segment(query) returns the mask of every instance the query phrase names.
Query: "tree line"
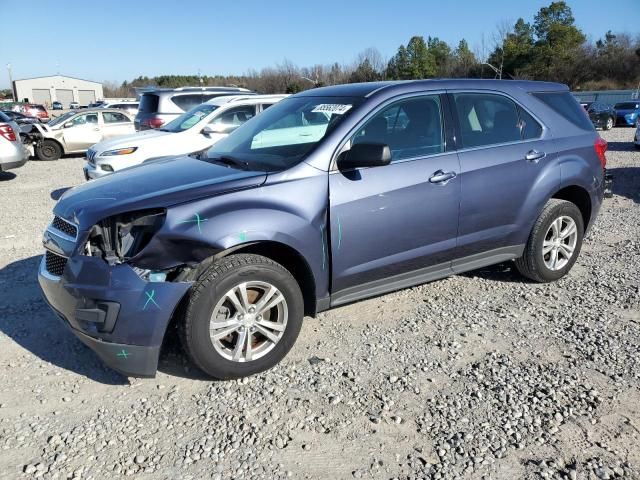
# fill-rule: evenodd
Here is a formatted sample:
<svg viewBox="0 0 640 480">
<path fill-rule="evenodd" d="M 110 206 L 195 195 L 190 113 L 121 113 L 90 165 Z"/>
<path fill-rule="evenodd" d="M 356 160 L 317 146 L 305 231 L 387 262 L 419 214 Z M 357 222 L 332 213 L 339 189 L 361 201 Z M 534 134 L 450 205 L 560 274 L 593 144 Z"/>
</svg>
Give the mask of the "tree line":
<svg viewBox="0 0 640 480">
<path fill-rule="evenodd" d="M 351 64 L 314 65 L 309 67 L 300 67 L 288 60 L 274 66 L 236 76 L 165 75 L 153 77 L 142 76 L 120 85 L 105 81 L 104 90 L 106 97 L 134 96 L 136 87 L 227 86 L 240 86 L 264 93 L 292 93 L 319 86 L 358 82 L 448 77 L 523 79 L 554 81 L 568 84 L 572 89 L 599 89 L 636 88 L 640 81 L 640 36 L 608 31 L 595 42 L 589 40 L 576 24 L 570 6 L 564 1 L 554 1 L 549 6 L 541 8 L 530 22 L 520 17 L 514 24 L 502 21 L 488 39 L 483 36 L 479 44 L 472 50 L 464 38 L 453 48 L 446 42 L 434 36 L 412 36 L 406 45 L 401 45 L 390 59 L 385 59 L 376 48 L 369 48 L 359 53 Z"/>
</svg>

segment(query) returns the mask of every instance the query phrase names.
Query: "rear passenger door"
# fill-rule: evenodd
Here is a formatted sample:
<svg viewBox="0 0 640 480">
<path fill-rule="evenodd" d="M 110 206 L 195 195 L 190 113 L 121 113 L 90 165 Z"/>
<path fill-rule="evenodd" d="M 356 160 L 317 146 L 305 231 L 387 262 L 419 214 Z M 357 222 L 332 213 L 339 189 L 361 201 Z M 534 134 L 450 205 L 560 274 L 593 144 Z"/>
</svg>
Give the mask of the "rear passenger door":
<svg viewBox="0 0 640 480">
<path fill-rule="evenodd" d="M 555 154 L 549 132 L 528 112 L 509 97 L 499 93 L 477 92 L 451 92 L 449 96 L 457 121 L 457 143 L 460 166 L 461 193 L 457 259 L 479 254 L 508 255 L 511 247 L 523 244 L 523 227 L 527 226 L 531 216 L 527 205 L 527 199 L 545 165 Z M 453 266 L 455 272 L 456 266 L 455 260 Z"/>
</svg>

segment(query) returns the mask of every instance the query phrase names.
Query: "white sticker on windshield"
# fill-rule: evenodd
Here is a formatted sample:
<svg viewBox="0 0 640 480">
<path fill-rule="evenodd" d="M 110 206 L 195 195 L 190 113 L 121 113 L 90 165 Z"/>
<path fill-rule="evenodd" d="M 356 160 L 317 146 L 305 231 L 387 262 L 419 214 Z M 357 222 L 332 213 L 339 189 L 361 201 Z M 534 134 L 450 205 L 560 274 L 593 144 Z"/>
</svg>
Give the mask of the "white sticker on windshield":
<svg viewBox="0 0 640 480">
<path fill-rule="evenodd" d="M 353 105 L 347 104 L 320 104 L 315 107 L 311 112 L 319 112 L 331 114 L 336 114 L 341 115 L 347 112 Z"/>
</svg>

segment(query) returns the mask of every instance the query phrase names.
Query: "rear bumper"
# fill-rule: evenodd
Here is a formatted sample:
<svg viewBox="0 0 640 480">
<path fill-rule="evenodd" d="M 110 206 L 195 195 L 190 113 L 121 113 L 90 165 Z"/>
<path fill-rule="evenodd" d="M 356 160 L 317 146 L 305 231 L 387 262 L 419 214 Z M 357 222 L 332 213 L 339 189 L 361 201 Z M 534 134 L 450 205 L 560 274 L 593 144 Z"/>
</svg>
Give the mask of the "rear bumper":
<svg viewBox="0 0 640 480">
<path fill-rule="evenodd" d="M 155 376 L 160 349 L 166 328 L 176 307 L 192 284 L 185 282 L 148 282 L 139 277 L 131 267 L 125 264 L 110 266 L 100 258 L 79 256 L 68 259 L 61 276 L 52 275 L 47 270 L 45 258 L 41 261 L 38 276 L 39 283 L 45 299 L 52 309 L 81 341 L 95 351 L 106 365 L 125 375 L 146 377 Z"/>
<path fill-rule="evenodd" d="M 9 144 L 0 148 L 0 171 L 5 171 L 23 166 L 29 160 L 29 151 L 22 143 L 10 142 L 6 142 Z"/>
</svg>

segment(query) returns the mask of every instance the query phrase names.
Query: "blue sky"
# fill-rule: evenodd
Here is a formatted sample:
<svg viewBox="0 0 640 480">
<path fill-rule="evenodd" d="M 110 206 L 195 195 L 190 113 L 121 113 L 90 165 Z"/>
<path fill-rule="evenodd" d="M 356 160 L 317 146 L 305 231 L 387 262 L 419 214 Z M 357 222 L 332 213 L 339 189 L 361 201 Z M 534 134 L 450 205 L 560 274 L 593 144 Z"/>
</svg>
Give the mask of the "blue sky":
<svg viewBox="0 0 640 480">
<path fill-rule="evenodd" d="M 286 58 L 301 66 L 334 62 L 351 63 L 360 50 L 373 46 L 388 58 L 413 35 L 437 36 L 454 46 L 464 36 L 472 47 L 479 46 L 483 33 L 489 42 L 498 22 L 522 17 L 530 21 L 541 6 L 548 5 L 551 0 L 496 0 L 402 1 L 326 0 L 311 2 L 305 0 L 224 2 L 183 0 L 179 1 L 92 1 L 0 0 L 0 11 L 3 17 L 3 32 L 0 50 L 0 89 L 9 85 L 6 63 L 12 63 L 13 79 L 59 73 L 99 81 L 124 81 L 141 75 L 182 74 L 237 74 L 275 64 Z M 640 34 L 640 0 L 568 0 L 579 27 L 591 38 L 600 38 L 607 29 Z"/>
</svg>

